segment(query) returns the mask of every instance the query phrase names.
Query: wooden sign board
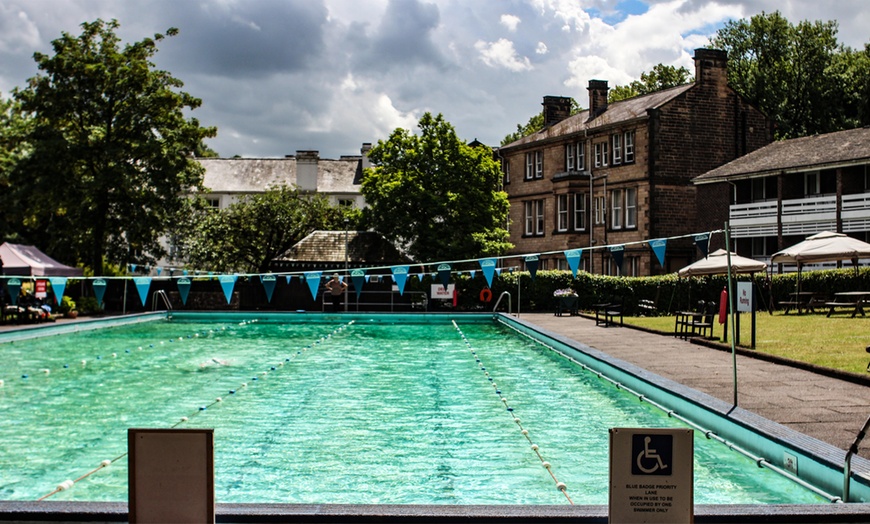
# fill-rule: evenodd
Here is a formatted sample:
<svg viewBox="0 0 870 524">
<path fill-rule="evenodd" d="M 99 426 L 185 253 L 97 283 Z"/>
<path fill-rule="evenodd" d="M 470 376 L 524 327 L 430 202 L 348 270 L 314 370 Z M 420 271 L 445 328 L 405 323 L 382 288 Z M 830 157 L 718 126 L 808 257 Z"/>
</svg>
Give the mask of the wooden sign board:
<svg viewBox="0 0 870 524">
<path fill-rule="evenodd" d="M 215 523 L 214 487 L 214 462 L 213 429 L 128 429 L 128 473 L 129 523 Z"/>
<path fill-rule="evenodd" d="M 694 521 L 693 486 L 693 465 L 694 433 L 692 429 L 612 428 L 610 432 L 610 465 L 609 522 L 628 524 L 633 523 L 690 523 Z"/>
</svg>

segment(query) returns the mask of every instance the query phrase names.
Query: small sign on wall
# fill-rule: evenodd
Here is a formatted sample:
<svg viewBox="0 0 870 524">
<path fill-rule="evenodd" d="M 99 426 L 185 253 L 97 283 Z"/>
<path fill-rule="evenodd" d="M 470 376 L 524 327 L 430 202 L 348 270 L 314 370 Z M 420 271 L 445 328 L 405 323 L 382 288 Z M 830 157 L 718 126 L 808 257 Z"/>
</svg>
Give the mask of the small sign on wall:
<svg viewBox="0 0 870 524">
<path fill-rule="evenodd" d="M 693 429 L 611 428 L 610 433 L 610 464 L 609 521 L 615 523 L 692 523 L 694 518 L 693 493 Z"/>
<path fill-rule="evenodd" d="M 753 297 L 753 282 L 737 282 L 737 311 L 742 312 L 751 312 L 754 310 Z"/>
<path fill-rule="evenodd" d="M 454 293 L 455 285 L 451 283 L 446 286 L 446 287 L 440 284 L 431 284 L 431 293 L 430 295 L 432 299 L 447 300 L 452 300 Z"/>
<path fill-rule="evenodd" d="M 129 468 L 128 475 L 129 523 L 213 523 L 215 519 L 214 490 L 214 462 L 213 429 L 132 429 L 128 430 L 128 453 Z"/>
</svg>

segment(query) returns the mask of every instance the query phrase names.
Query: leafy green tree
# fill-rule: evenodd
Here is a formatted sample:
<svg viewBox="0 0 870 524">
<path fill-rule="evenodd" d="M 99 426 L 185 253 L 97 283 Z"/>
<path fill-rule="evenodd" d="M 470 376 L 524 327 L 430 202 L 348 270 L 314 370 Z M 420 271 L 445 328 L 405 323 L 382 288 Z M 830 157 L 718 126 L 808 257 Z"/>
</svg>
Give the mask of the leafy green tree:
<svg viewBox="0 0 870 524">
<path fill-rule="evenodd" d="M 689 70 L 684 67 L 678 67 L 666 65 L 659 63 L 653 67 L 652 71 L 642 73 L 640 79 L 632 82 L 626 86 L 616 86 L 608 92 L 608 102 L 614 102 L 630 98 L 689 83 L 694 80 Z"/>
<path fill-rule="evenodd" d="M 490 149 L 486 147 L 471 147 L 457 137 L 455 130 L 440 114 L 436 117 L 427 112 L 418 123 L 420 133 L 416 135 L 404 129 L 395 129 L 387 140 L 380 140 L 368 155 L 375 167 L 366 170 L 362 184 L 362 192 L 369 207 L 362 211 L 367 224 L 406 251 L 414 259 L 421 262 L 465 259 L 503 254 L 512 246 L 508 241 L 507 221 L 509 208 L 507 194 L 499 189 L 502 175 Z"/>
<path fill-rule="evenodd" d="M 503 146 L 510 143 L 537 132 L 544 128 L 544 113 L 542 112 L 530 117 L 529 121 L 524 125 L 517 124 L 517 128 L 516 132 L 508 134 L 502 139 L 501 144 Z M 571 102 L 571 115 L 578 113 L 582 110 L 577 102 L 572 97 Z"/>
<path fill-rule="evenodd" d="M 119 26 L 118 21 L 82 23 L 83 33 L 77 37 L 66 33 L 52 42 L 54 55 L 33 54 L 41 73 L 29 81 L 28 87 L 13 94 L 34 122 L 26 137 L 30 152 L 10 174 L 11 197 L 21 204 L 20 224 L 51 253 L 68 262 L 83 262 L 97 273 L 102 271 L 103 263 L 150 262 L 165 253 L 158 240 L 184 203 L 184 194 L 201 189 L 203 170 L 192 154 L 202 147 L 202 139 L 216 135 L 216 129 L 201 127 L 196 119 L 185 117 L 185 112 L 199 107 L 202 101 L 180 90 L 183 84 L 166 71 L 156 70 L 151 61 L 164 34 L 122 46 L 115 32 Z M 165 35 L 174 36 L 178 31 L 170 28 Z"/>
<path fill-rule="evenodd" d="M 859 108 L 866 107 L 866 94 L 870 76 L 865 65 L 866 53 L 855 52 L 839 44 L 836 37 L 838 26 L 836 22 L 804 21 L 794 26 L 778 12 L 768 14 L 762 13 L 747 20 L 730 21 L 716 33 L 711 45 L 728 52 L 728 80 L 731 87 L 774 120 L 777 138 L 790 138 L 835 131 L 869 123 L 866 114 Z"/>
<path fill-rule="evenodd" d="M 197 269 L 225 272 L 260 273 L 267 272 L 271 261 L 278 257 L 315 230 L 340 230 L 345 228 L 345 218 L 349 229 L 357 229 L 360 215 L 359 210 L 331 205 L 326 197 L 316 194 L 312 195 L 300 193 L 298 189 L 285 186 L 277 186 L 259 194 L 252 195 L 222 210 L 212 209 L 201 209 L 194 224 L 190 224 L 191 235 L 183 242 L 189 264 Z"/>
<path fill-rule="evenodd" d="M 15 211 L 21 203 L 10 197 L 13 193 L 11 185 L 11 173 L 28 151 L 28 146 L 24 138 L 31 122 L 21 110 L 20 105 L 14 100 L 0 98 L 0 241 L 7 239 L 16 239 L 21 230 L 15 224 Z"/>
</svg>

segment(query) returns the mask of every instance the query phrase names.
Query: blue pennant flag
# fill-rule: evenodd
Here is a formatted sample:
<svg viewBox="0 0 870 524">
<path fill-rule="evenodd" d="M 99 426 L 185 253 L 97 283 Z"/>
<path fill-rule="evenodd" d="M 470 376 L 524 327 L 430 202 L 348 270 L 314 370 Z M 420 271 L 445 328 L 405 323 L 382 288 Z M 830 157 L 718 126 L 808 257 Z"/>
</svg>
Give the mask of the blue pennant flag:
<svg viewBox="0 0 870 524">
<path fill-rule="evenodd" d="M 220 275 L 218 279 L 225 295 L 228 305 L 231 301 L 232 295 L 235 284 L 237 280 L 237 275 Z"/>
<path fill-rule="evenodd" d="M 276 286 L 276 278 L 274 275 L 270 275 L 260 275 L 260 280 L 264 288 L 267 298 L 267 300 L 270 304 L 271 302 L 274 290 Z"/>
<path fill-rule="evenodd" d="M 67 277 L 49 277 L 49 281 L 53 290 L 58 306 L 62 300 L 63 295 L 67 281 Z"/>
<path fill-rule="evenodd" d="M 156 270 L 157 276 L 160 276 L 162 272 L 162 267 L 158 266 L 157 266 Z"/>
<path fill-rule="evenodd" d="M 485 259 L 481 259 L 478 261 L 487 283 L 487 287 L 492 287 L 492 281 L 493 277 L 496 267 L 497 262 L 495 258 L 487 258 Z"/>
<path fill-rule="evenodd" d="M 667 239 L 665 238 L 650 240 L 649 244 L 657 258 L 661 266 L 664 267 L 665 265 L 665 255 L 666 251 Z"/>
<path fill-rule="evenodd" d="M 539 255 L 529 255 L 524 258 L 525 265 L 530 274 L 531 281 L 534 281 L 539 264 Z"/>
<path fill-rule="evenodd" d="M 613 259 L 618 269 L 618 274 L 622 275 L 623 270 L 624 250 L 624 245 L 615 245 L 608 248 Z"/>
<path fill-rule="evenodd" d="M 131 273 L 135 273 L 137 269 L 137 264 L 130 264 L 129 267 L 130 267 L 130 271 Z"/>
<path fill-rule="evenodd" d="M 6 284 L 12 305 L 16 305 L 20 291 L 21 287 L 21 280 L 17 278 L 8 279 Z"/>
<path fill-rule="evenodd" d="M 361 269 L 355 269 L 351 271 L 351 277 L 352 281 L 356 294 L 357 301 L 359 299 L 364 283 L 369 279 L 365 274 L 365 270 Z"/>
<path fill-rule="evenodd" d="M 292 279 L 292 275 L 286 275 L 286 283 L 289 285 Z"/>
<path fill-rule="evenodd" d="M 305 280 L 309 287 L 313 300 L 317 300 L 318 291 L 321 283 L 322 271 L 316 271 L 312 272 L 306 272 L 304 275 Z"/>
<path fill-rule="evenodd" d="M 440 278 L 442 285 L 445 289 L 448 287 L 450 280 L 451 268 L 450 264 L 443 263 L 438 266 L 437 271 L 438 277 Z"/>
<path fill-rule="evenodd" d="M 701 250 L 703 257 L 707 257 L 709 246 L 710 233 L 703 233 L 694 236 L 694 240 L 697 247 Z"/>
<path fill-rule="evenodd" d="M 134 277 L 133 280 L 139 295 L 142 306 L 145 306 L 152 279 L 149 277 Z"/>
<path fill-rule="evenodd" d="M 186 305 L 191 285 L 191 280 L 186 277 L 182 277 L 177 280 L 177 286 L 183 305 L 187 306 Z"/>
<path fill-rule="evenodd" d="M 476 270 L 470 270 L 469 273 L 470 279 L 474 279 L 476 275 Z"/>
<path fill-rule="evenodd" d="M 188 270 L 186 269 L 185 268 L 182 272 L 183 276 L 188 276 Z"/>
<path fill-rule="evenodd" d="M 98 304 L 102 305 L 104 295 L 106 290 L 107 284 L 106 280 L 101 278 L 97 278 L 93 280 L 92 285 L 93 291 Z"/>
<path fill-rule="evenodd" d="M 408 276 L 409 266 L 405 265 L 406 266 L 395 266 L 391 268 L 393 278 L 397 285 L 400 295 L 403 295 L 405 284 Z"/>
<path fill-rule="evenodd" d="M 579 268 L 579 264 L 581 259 L 583 250 L 581 249 L 572 249 L 564 252 L 568 265 L 572 272 L 575 279 Z"/>
</svg>

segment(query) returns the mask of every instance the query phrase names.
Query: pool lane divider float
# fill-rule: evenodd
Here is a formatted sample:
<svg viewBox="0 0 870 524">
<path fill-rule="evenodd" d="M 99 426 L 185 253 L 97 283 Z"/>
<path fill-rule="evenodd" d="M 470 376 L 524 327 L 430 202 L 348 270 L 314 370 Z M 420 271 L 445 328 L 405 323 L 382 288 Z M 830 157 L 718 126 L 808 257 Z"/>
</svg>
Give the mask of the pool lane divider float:
<svg viewBox="0 0 870 524">
<path fill-rule="evenodd" d="M 152 349 L 170 343 L 182 342 L 187 339 L 193 339 L 221 333 L 229 329 L 232 326 L 222 326 L 222 327 L 209 330 L 201 333 L 199 332 L 165 340 L 156 341 L 147 345 L 147 349 Z M 77 363 L 84 369 L 90 362 L 112 362 L 120 356 L 118 352 L 113 352 L 109 355 L 111 359 L 100 354 L 95 356 L 90 359 L 82 359 Z M 36 372 L 20 372 L 20 379 L 24 381 L 39 376 L 49 376 L 53 371 L 49 368 L 41 368 Z M 0 388 L 7 387 L 13 387 L 15 383 L 14 379 L 8 378 L 6 379 L 0 379 Z M 133 354 L 138 351 L 145 351 L 145 345 L 143 344 L 134 349 L 125 349 L 123 354 Z M 246 326 L 257 322 L 257 318 L 240 322 L 238 326 Z M 71 368 L 72 364 L 66 362 L 58 372 Z"/>
<path fill-rule="evenodd" d="M 624 391 L 638 398 L 639 402 L 645 402 L 664 412 L 670 418 L 675 418 L 703 434 L 707 439 L 716 441 L 724 445 L 728 448 L 750 459 L 760 468 L 766 468 L 809 490 L 832 503 L 845 503 L 841 497 L 826 492 L 800 478 L 789 471 L 779 467 L 763 457 L 758 456 L 734 443 L 720 436 L 714 431 L 703 427 L 691 420 L 634 390 L 577 360 L 573 357 L 546 343 L 533 337 L 509 324 L 499 320 L 503 325 L 539 345 L 550 350 L 576 365 L 583 370 L 593 374 L 599 379 L 609 383 L 619 390 Z"/>
<path fill-rule="evenodd" d="M 505 412 L 513 419 L 519 429 L 522 436 L 528 441 L 531 449 L 536 455 L 555 483 L 556 489 L 560 491 L 571 505 L 574 505 L 573 501 L 567 491 L 567 487 L 564 483 L 559 481 L 554 472 L 551 463 L 546 461 L 540 450 L 539 446 L 533 441 L 528 430 L 523 425 L 521 420 L 516 414 L 515 408 L 511 406 L 494 379 L 484 365 L 476 351 L 455 321 L 451 320 L 454 327 L 465 344 L 480 369 L 495 391 L 505 408 Z"/>
<path fill-rule="evenodd" d="M 269 371 L 261 371 L 259 375 L 252 377 L 251 382 L 260 382 L 260 377 L 264 377 L 271 371 L 276 371 L 280 368 L 284 367 L 285 363 L 290 362 L 307 351 L 315 348 L 319 345 L 328 341 L 335 335 L 339 334 L 355 323 L 354 319 L 346 324 L 339 326 L 331 332 L 315 340 L 310 344 L 305 346 L 275 365 L 269 367 Z M 113 458 L 101 461 L 100 465 L 74 480 L 66 480 L 62 482 L 51 492 L 37 499 L 37 501 L 42 501 L 62 491 L 69 490 L 77 483 L 89 477 L 95 473 L 107 467 L 128 455 L 127 451 Z M 200 406 L 188 415 L 180 417 L 180 419 L 169 427 L 173 429 L 190 421 L 190 419 L 206 411 L 213 406 L 223 402 L 223 397 L 217 397 L 209 404 Z M 227 392 L 234 396 L 241 390 L 231 389 Z M 249 385 L 246 381 L 240 384 L 241 389 L 246 389 Z M 257 322 L 252 320 L 239 323 L 242 325 Z"/>
</svg>

